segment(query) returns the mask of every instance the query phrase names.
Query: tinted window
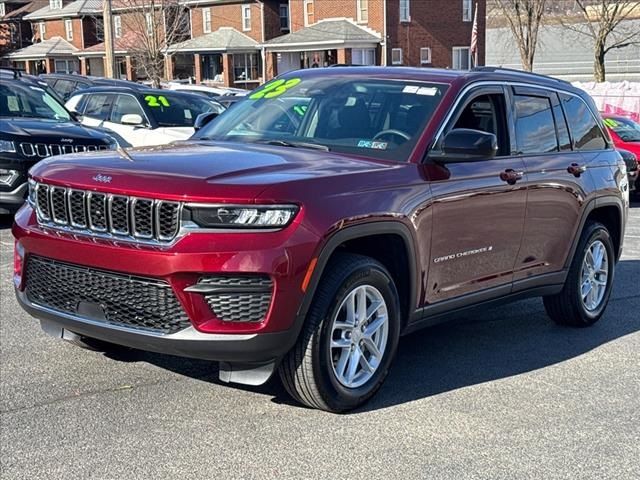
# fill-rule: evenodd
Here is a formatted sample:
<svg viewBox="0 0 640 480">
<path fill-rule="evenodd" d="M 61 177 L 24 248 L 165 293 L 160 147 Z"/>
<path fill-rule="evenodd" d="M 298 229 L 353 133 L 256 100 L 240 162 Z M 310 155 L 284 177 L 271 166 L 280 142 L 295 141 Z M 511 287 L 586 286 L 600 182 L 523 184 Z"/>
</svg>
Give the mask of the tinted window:
<svg viewBox="0 0 640 480">
<path fill-rule="evenodd" d="M 566 95 L 561 95 L 562 102 L 576 149 L 581 150 L 591 150 L 604 149 L 607 145 L 601 131 L 589 109 L 584 101 L 578 97 Z"/>
<path fill-rule="evenodd" d="M 73 91 L 74 93 L 77 83 L 69 80 L 61 79 L 56 81 L 54 89 L 64 100 L 67 100 Z"/>
<path fill-rule="evenodd" d="M 85 116 L 93 118 L 102 120 L 106 120 L 109 114 L 111 102 L 110 96 L 106 94 L 94 94 L 89 96 L 84 114 Z"/>
<path fill-rule="evenodd" d="M 568 151 L 572 150 L 571 142 L 569 132 L 564 113 L 556 96 L 554 94 L 553 101 L 553 112 L 555 120 L 559 143 L 560 149 L 562 151 Z"/>
<path fill-rule="evenodd" d="M 558 151 L 558 144 L 550 100 L 546 97 L 542 97 L 515 95 L 516 117 L 516 136 L 519 152 L 523 154 L 535 154 Z"/>
<path fill-rule="evenodd" d="M 397 161 L 405 161 L 441 99 L 446 87 L 442 85 L 423 83 L 415 81 L 397 81 L 336 73 L 321 75 L 291 73 L 273 80 L 252 93 L 196 134 L 196 138 L 206 138 L 219 141 L 228 140 L 252 143 L 278 142 L 320 145 L 339 152 L 355 154 Z"/>
<path fill-rule="evenodd" d="M 500 94 L 485 94 L 477 97 L 471 100 L 465 107 L 458 118 L 453 128 L 469 129 L 478 130 L 496 135 L 498 143 L 498 155 L 502 156 L 510 154 L 510 144 L 506 126 L 504 102 L 504 96 Z"/>
<path fill-rule="evenodd" d="M 145 116 L 136 98 L 130 95 L 118 95 L 115 100 L 113 106 L 110 118 L 110 121 L 116 123 L 121 123 L 122 115 L 133 114 L 139 115 L 144 121 Z"/>
</svg>

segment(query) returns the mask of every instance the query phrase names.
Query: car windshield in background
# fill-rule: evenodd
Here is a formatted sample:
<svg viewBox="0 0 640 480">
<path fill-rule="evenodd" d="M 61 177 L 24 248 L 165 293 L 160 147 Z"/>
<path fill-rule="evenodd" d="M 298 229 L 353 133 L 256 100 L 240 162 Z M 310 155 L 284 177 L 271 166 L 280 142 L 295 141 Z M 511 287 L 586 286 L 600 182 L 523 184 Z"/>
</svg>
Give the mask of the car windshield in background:
<svg viewBox="0 0 640 480">
<path fill-rule="evenodd" d="M 637 123 L 629 119 L 613 118 L 605 118 L 605 124 L 610 128 L 625 142 L 640 142 L 640 124 Z"/>
<path fill-rule="evenodd" d="M 9 85 L 4 83 L 0 84 L 0 117 L 21 117 L 47 119 L 63 122 L 70 120 L 70 114 L 56 100 L 42 89 L 37 87 L 26 84 L 22 85 L 17 82 L 13 82 Z"/>
<path fill-rule="evenodd" d="M 202 113 L 213 112 L 220 113 L 225 109 L 221 105 L 204 97 L 196 95 L 177 95 L 169 93 L 163 93 L 158 95 L 154 94 L 149 94 L 144 96 L 144 100 L 152 113 L 157 123 L 161 127 L 193 127 L 196 117 Z"/>
<path fill-rule="evenodd" d="M 193 138 L 260 143 L 267 143 L 293 147 L 314 148 L 369 156 L 389 160 L 406 161 L 420 134 L 432 116 L 446 89 L 446 85 L 409 81 L 357 78 L 336 75 L 309 78 L 289 77 L 273 80 L 246 97 L 243 101 L 197 133 Z"/>
</svg>

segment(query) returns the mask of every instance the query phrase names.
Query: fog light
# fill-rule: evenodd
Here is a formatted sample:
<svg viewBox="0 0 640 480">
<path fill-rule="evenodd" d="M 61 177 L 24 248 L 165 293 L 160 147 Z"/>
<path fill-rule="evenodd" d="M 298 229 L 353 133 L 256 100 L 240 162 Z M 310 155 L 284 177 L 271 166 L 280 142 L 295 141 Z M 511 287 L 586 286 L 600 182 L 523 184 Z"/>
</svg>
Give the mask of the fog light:
<svg viewBox="0 0 640 480">
<path fill-rule="evenodd" d="M 23 278 L 24 266 L 25 252 L 23 247 L 19 241 L 16 241 L 14 247 L 14 273 L 13 277 L 15 286 L 18 290 L 22 290 Z"/>
</svg>

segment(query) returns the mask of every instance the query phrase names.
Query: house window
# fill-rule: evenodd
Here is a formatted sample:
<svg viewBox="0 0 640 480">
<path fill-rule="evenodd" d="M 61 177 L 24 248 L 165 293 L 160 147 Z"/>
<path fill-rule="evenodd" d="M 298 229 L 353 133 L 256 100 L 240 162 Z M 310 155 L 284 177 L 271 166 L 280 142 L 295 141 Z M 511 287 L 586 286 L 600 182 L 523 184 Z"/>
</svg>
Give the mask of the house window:
<svg viewBox="0 0 640 480">
<path fill-rule="evenodd" d="M 289 5 L 287 4 L 280 4 L 279 8 L 280 20 L 280 30 L 290 30 L 289 21 Z"/>
<path fill-rule="evenodd" d="M 376 65 L 375 54 L 375 49 L 352 49 L 352 64 L 357 65 Z"/>
<path fill-rule="evenodd" d="M 17 43 L 17 28 L 16 24 L 12 23 L 11 23 L 9 27 L 10 29 L 10 44 L 14 44 Z"/>
<path fill-rule="evenodd" d="M 400 22 L 409 22 L 410 20 L 410 0 L 400 0 L 399 5 L 399 14 Z"/>
<path fill-rule="evenodd" d="M 211 19 L 211 9 L 209 8 L 204 8 L 202 11 L 203 33 L 211 33 L 211 26 L 212 28 Z"/>
<path fill-rule="evenodd" d="M 473 7 L 472 4 L 472 0 L 463 0 L 463 7 L 462 5 L 463 11 L 463 21 L 468 22 L 472 21 L 472 11 Z"/>
<path fill-rule="evenodd" d="M 251 29 L 251 5 L 243 5 L 242 8 L 243 30 L 244 31 L 250 31 Z"/>
<path fill-rule="evenodd" d="M 459 70 L 470 70 L 470 47 L 453 47 L 453 68 Z"/>
<path fill-rule="evenodd" d="M 69 74 L 78 72 L 78 64 L 76 60 L 55 60 L 55 73 L 65 73 Z"/>
<path fill-rule="evenodd" d="M 147 33 L 148 35 L 152 35 L 154 31 L 153 18 L 153 14 L 151 13 L 146 13 L 145 17 L 146 19 L 146 23 Z"/>
<path fill-rule="evenodd" d="M 45 40 L 46 34 L 46 26 L 45 22 L 40 22 L 39 25 L 39 29 L 40 39 L 41 41 Z"/>
<path fill-rule="evenodd" d="M 65 27 L 66 39 L 70 41 L 73 40 L 73 25 L 72 20 L 68 19 L 66 20 L 65 21 Z"/>
<path fill-rule="evenodd" d="M 5 3 L 0 3 L 0 17 L 2 17 L 6 15 Z"/>
<path fill-rule="evenodd" d="M 245 54 L 233 54 L 234 70 L 234 78 L 236 82 L 249 81 L 254 80 L 254 81 L 259 79 L 261 72 L 260 55 L 257 53 L 249 53 Z"/>
<path fill-rule="evenodd" d="M 114 34 L 115 38 L 120 38 L 122 35 L 122 30 L 121 17 L 119 16 L 114 16 L 113 18 Z"/>
<path fill-rule="evenodd" d="M 62 7 L 62 0 L 51 0 L 49 1 L 50 9 L 54 10 L 61 9 Z"/>
<path fill-rule="evenodd" d="M 432 60 L 431 59 L 431 49 L 430 47 L 420 48 L 420 58 L 421 64 L 431 64 Z"/>
<path fill-rule="evenodd" d="M 360 23 L 367 23 L 368 21 L 368 0 L 357 0 L 357 21 Z"/>
<path fill-rule="evenodd" d="M 403 57 L 402 50 L 401 48 L 393 48 L 391 53 L 392 64 L 395 65 L 402 65 L 403 61 Z"/>
<path fill-rule="evenodd" d="M 315 19 L 314 0 L 305 0 L 304 5 L 304 21 L 306 27 L 315 23 Z"/>
</svg>

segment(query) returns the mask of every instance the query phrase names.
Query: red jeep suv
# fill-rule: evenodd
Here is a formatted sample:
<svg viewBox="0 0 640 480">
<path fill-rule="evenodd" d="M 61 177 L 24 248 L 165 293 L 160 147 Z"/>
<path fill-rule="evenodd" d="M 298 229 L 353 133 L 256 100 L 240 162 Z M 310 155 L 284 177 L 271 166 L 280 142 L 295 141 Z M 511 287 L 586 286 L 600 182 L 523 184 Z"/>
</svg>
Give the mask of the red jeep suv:
<svg viewBox="0 0 640 480">
<path fill-rule="evenodd" d="M 255 385 L 266 382 L 276 370 L 290 395 L 307 406 L 337 412 L 356 408 L 372 396 L 385 380 L 401 336 L 475 306 L 542 295 L 548 315 L 560 325 L 590 326 L 603 315 L 611 290 L 615 266 L 621 252 L 628 207 L 628 183 L 625 168 L 588 96 L 568 83 L 534 75 L 487 68 L 466 72 L 429 69 L 347 67 L 290 72 L 264 85 L 234 107 L 200 129 L 191 141 L 166 146 L 63 156 L 41 162 L 31 170 L 29 201 L 15 217 L 15 285 L 18 301 L 48 333 L 81 346 L 106 349 L 119 345 L 164 353 L 219 361 L 221 380 Z"/>
</svg>

